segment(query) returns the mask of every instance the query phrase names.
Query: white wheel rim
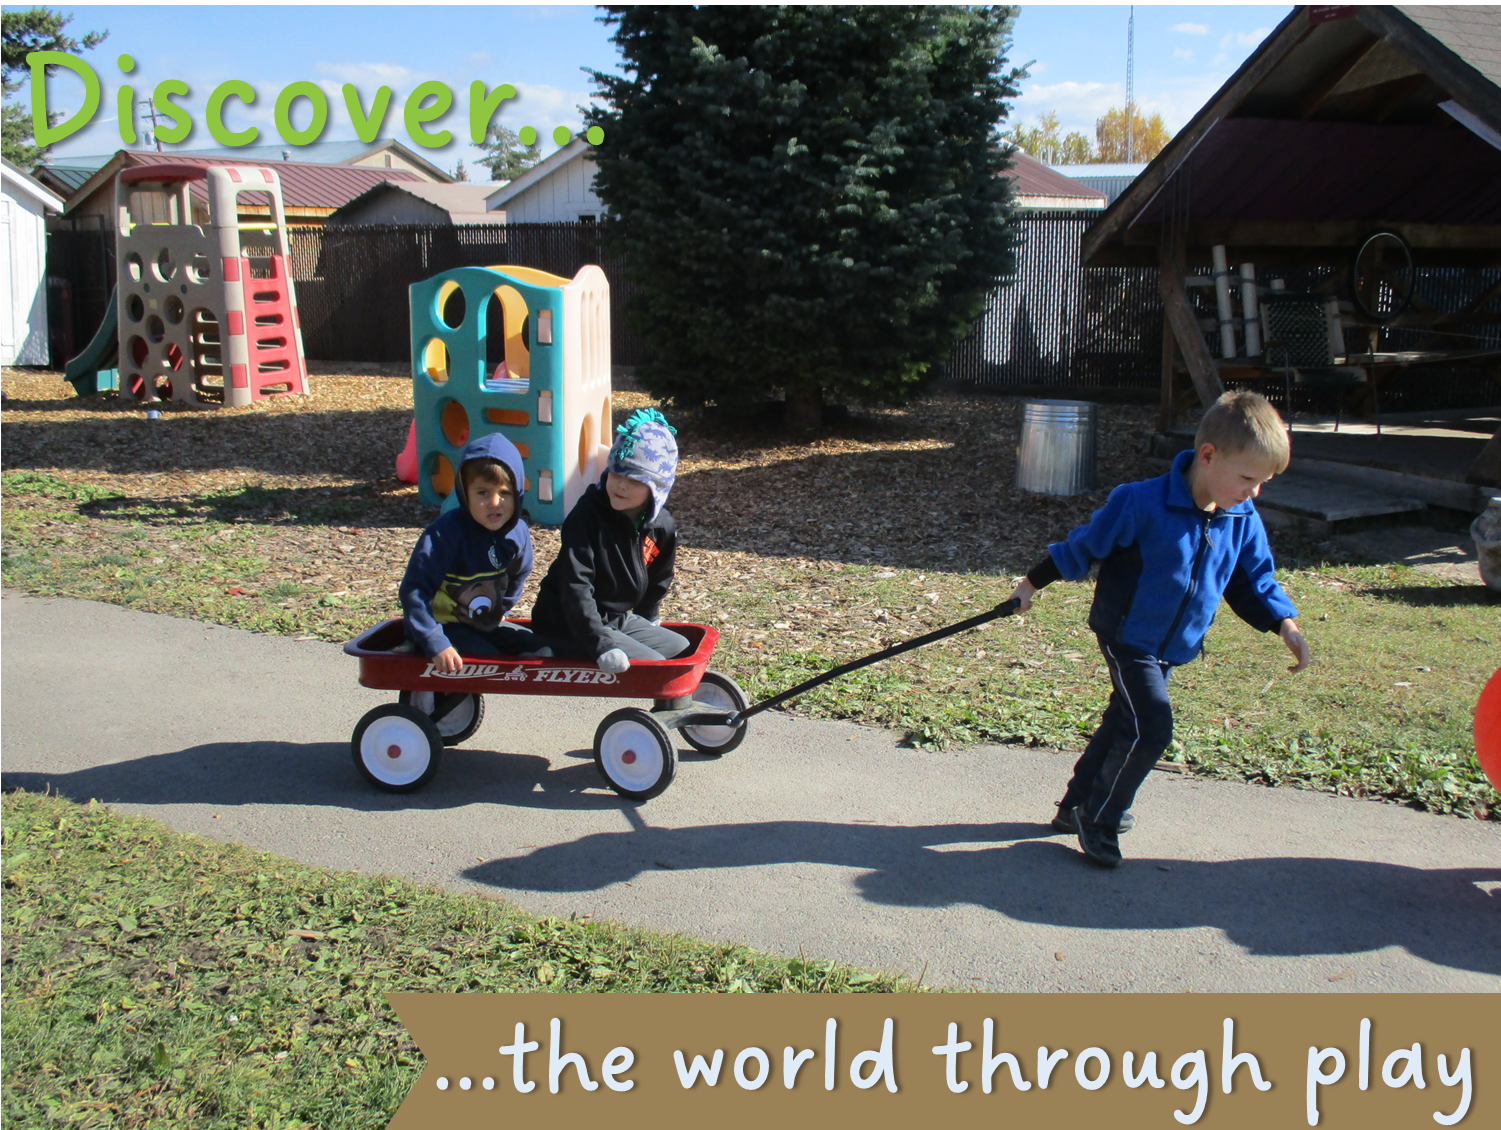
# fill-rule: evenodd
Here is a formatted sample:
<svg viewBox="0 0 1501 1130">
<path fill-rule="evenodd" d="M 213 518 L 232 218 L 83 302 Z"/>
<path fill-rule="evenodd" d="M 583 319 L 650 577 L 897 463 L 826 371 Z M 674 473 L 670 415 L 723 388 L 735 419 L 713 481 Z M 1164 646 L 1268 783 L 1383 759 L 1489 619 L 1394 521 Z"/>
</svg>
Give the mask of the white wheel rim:
<svg viewBox="0 0 1501 1130">
<path fill-rule="evenodd" d="M 473 722 L 475 711 L 475 697 L 466 695 L 464 700 L 456 706 L 442 719 L 436 723 L 441 735 L 447 738 L 460 733 Z M 430 702 L 427 712 L 431 717 L 433 707 Z"/>
<path fill-rule="evenodd" d="M 607 729 L 600 742 L 600 760 L 605 773 L 612 782 L 630 791 L 637 792 L 646 791 L 659 781 L 664 771 L 664 757 L 659 738 L 648 726 L 633 720 L 620 720 Z"/>
<path fill-rule="evenodd" d="M 431 751 L 427 734 L 412 720 L 398 716 L 384 716 L 373 722 L 362 734 L 360 748 L 362 760 L 369 772 L 382 783 L 399 786 L 413 783 L 427 771 L 431 760 Z"/>
<path fill-rule="evenodd" d="M 701 683 L 692 696 L 695 706 L 701 706 L 715 712 L 730 713 L 736 711 L 737 705 L 727 689 L 706 681 Z M 712 747 L 722 746 L 732 740 L 737 731 L 735 727 L 725 726 L 693 726 L 684 728 L 685 732 L 701 745 Z"/>
</svg>

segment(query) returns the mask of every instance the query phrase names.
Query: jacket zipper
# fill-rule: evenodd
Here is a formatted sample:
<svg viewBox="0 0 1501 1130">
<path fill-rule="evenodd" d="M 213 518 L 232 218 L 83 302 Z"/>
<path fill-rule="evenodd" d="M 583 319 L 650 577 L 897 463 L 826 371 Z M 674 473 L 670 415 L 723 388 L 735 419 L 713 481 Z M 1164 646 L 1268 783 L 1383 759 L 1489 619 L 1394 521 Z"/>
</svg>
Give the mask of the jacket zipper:
<svg viewBox="0 0 1501 1130">
<path fill-rule="evenodd" d="M 1175 634 L 1193 597 L 1197 584 L 1198 573 L 1203 560 L 1212 544 L 1210 537 L 1210 524 L 1214 515 L 1205 514 L 1200 532 L 1200 539 L 1191 568 L 1190 583 L 1178 611 L 1158 649 L 1159 658 L 1164 656 L 1170 641 Z"/>
</svg>

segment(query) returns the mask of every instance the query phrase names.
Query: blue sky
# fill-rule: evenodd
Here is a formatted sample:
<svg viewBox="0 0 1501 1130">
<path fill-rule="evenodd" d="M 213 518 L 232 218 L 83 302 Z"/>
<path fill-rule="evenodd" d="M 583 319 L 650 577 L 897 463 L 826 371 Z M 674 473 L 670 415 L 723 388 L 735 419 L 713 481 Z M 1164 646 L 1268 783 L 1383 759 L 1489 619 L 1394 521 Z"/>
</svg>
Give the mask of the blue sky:
<svg viewBox="0 0 1501 1130">
<path fill-rule="evenodd" d="M 128 80 L 142 99 L 163 79 L 182 79 L 193 93 L 180 100 L 195 121 L 194 135 L 179 148 L 216 145 L 204 124 L 204 106 L 214 87 L 230 78 L 246 81 L 259 95 L 253 107 L 231 102 L 230 127 L 257 126 L 260 144 L 279 144 L 272 117 L 276 97 L 289 82 L 311 80 L 329 93 L 330 115 L 323 139 L 354 138 L 340 91 L 352 82 L 368 103 L 381 84 L 394 88 L 393 104 L 384 133 L 411 145 L 400 113 L 407 94 L 422 81 L 440 79 L 455 93 L 454 109 L 431 129 L 449 128 L 456 138 L 446 149 L 418 151 L 448 170 L 461 158 L 472 169 L 477 152 L 467 141 L 469 83 L 480 78 L 491 88 L 508 81 L 519 91 L 497 119 L 513 128 L 531 124 L 547 140 L 556 125 L 579 126 L 578 105 L 588 100 L 592 89 L 583 69 L 614 70 L 619 58 L 593 6 L 349 5 L 314 7 L 181 4 L 177 5 L 57 5 L 75 16 L 70 33 L 108 28 L 109 39 L 84 57 L 102 81 L 105 96 L 90 125 L 54 147 L 55 155 L 108 153 L 121 146 L 115 126 L 115 91 Z M 1034 62 L 1012 116 L 1028 124 L 1048 110 L 1057 110 L 1064 127 L 1092 135 L 1095 117 L 1124 100 L 1127 6 L 1023 5 L 1015 30 L 1014 63 Z M 1136 94 L 1144 113 L 1161 112 L 1171 130 L 1180 128 L 1288 12 L 1290 6 L 1136 6 Z M 67 110 L 82 98 L 82 83 L 66 73 L 48 84 L 52 107 Z M 136 69 L 127 80 L 114 63 L 122 51 L 135 57 Z M 306 102 L 292 124 L 306 125 Z"/>
</svg>

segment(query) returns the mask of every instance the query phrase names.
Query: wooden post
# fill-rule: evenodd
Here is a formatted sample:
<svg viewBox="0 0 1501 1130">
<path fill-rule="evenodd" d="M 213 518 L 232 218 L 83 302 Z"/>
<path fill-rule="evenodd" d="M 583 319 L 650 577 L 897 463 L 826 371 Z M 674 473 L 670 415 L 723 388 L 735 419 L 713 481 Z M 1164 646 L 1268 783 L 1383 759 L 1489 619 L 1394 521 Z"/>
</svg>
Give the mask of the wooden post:
<svg viewBox="0 0 1501 1130">
<path fill-rule="evenodd" d="M 1175 424 L 1177 412 L 1176 367 L 1178 356 L 1174 337 L 1169 320 L 1164 313 L 1163 328 L 1161 391 L 1158 420 L 1158 432 L 1167 433 Z"/>
<path fill-rule="evenodd" d="M 1206 407 L 1218 399 L 1224 390 L 1214 362 L 1205 343 L 1186 290 L 1183 265 L 1165 244 L 1160 266 L 1160 289 L 1166 318 L 1185 362 L 1201 402 Z"/>
</svg>

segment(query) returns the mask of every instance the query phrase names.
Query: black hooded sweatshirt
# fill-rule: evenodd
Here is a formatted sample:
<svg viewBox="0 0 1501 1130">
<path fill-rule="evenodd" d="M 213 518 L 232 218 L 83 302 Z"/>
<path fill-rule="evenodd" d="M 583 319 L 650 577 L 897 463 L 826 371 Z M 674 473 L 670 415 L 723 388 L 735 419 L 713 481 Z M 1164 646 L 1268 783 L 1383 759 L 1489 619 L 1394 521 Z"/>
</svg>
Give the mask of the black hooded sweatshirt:
<svg viewBox="0 0 1501 1130">
<path fill-rule="evenodd" d="M 562 527 L 560 552 L 538 589 L 532 612 L 533 631 L 579 640 L 596 659 L 614 646 L 602 632 L 606 626 L 616 627 L 631 613 L 653 620 L 673 578 L 676 547 L 675 523 L 665 507 L 644 521 L 638 530 L 631 518 L 612 507 L 606 490 L 592 483 L 567 516 Z"/>
</svg>

